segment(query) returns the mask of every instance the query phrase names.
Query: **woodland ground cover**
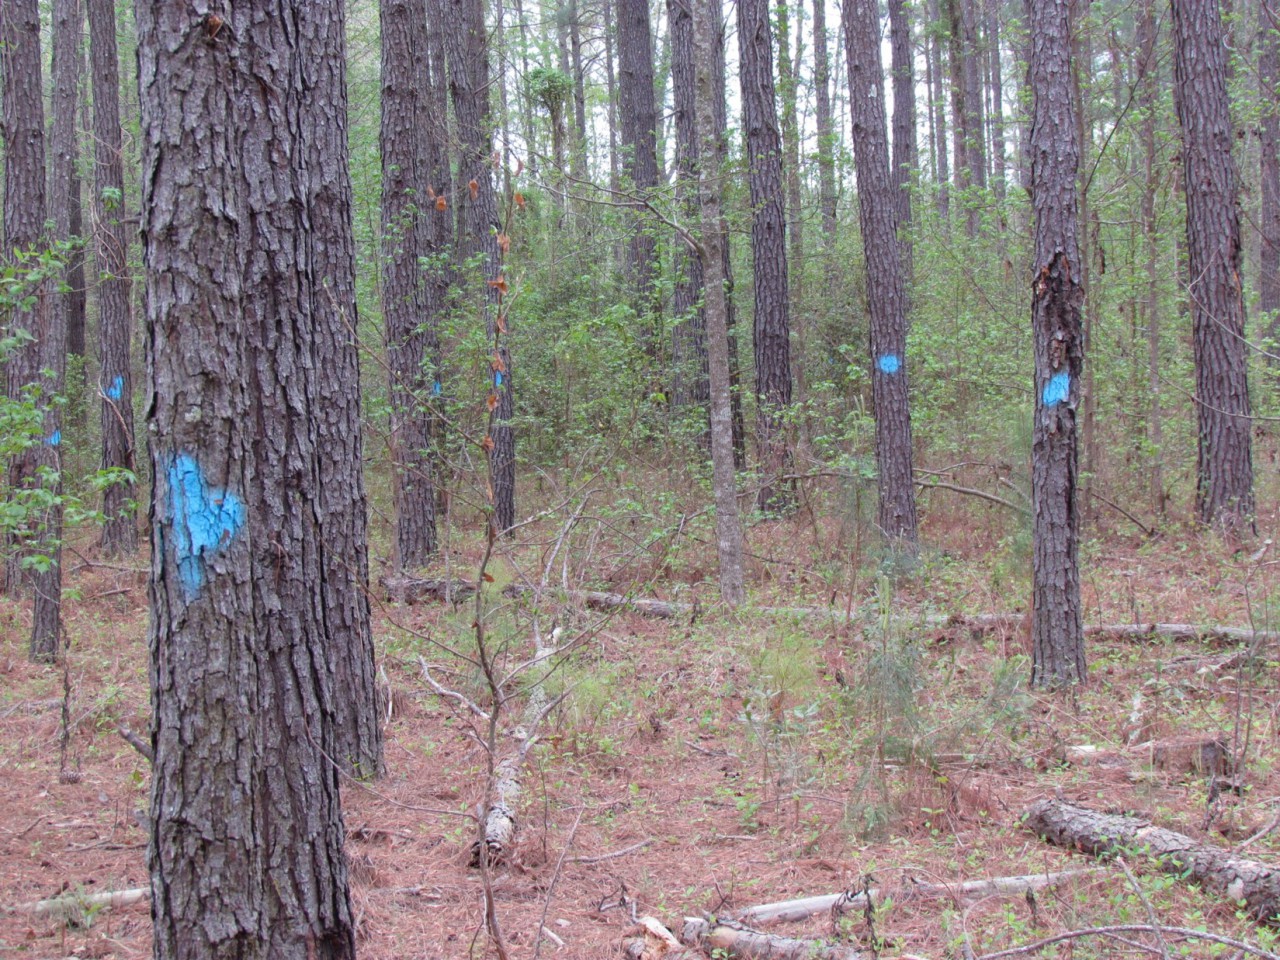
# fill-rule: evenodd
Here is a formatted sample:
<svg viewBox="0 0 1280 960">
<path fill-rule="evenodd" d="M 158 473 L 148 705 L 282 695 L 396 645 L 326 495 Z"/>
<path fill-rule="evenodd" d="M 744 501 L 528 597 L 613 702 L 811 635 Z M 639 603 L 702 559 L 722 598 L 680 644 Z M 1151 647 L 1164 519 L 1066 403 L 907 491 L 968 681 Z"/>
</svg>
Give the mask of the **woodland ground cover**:
<svg viewBox="0 0 1280 960">
<path fill-rule="evenodd" d="M 1264 643 L 1250 668 L 1230 660 L 1238 645 L 1195 641 L 1090 639 L 1091 683 L 1067 696 L 1029 692 L 1025 629 L 1017 618 L 993 631 L 925 624 L 926 614 L 1024 610 L 1027 571 L 1010 511 L 969 499 L 925 512 L 926 558 L 918 571 L 890 579 L 870 554 L 855 560 L 859 580 L 851 585 L 848 550 L 857 533 L 812 522 L 805 511 L 751 528 L 753 607 L 731 616 L 714 604 L 713 549 L 694 520 L 676 541 L 643 505 L 613 489 L 598 491 L 596 534 L 585 512 L 564 553 L 571 582 L 704 602 L 696 616 L 670 621 L 584 610 L 551 588 L 534 599 L 503 600 L 502 588 L 543 563 L 564 519 L 547 517 L 525 528 L 493 567 L 491 642 L 511 662 L 531 655 L 531 618 L 582 637 L 544 682 L 562 700 L 547 716 L 524 778 L 512 857 L 491 876 L 510 956 L 615 956 L 636 912 L 677 924 L 684 915 L 730 915 L 753 904 L 851 889 L 888 889 L 870 920 L 861 910 L 770 928 L 794 936 L 840 938 L 893 955 L 941 956 L 1008 948 L 1066 929 L 1131 922 L 1204 928 L 1275 950 L 1271 938 L 1227 899 L 1188 887 L 1131 856 L 1131 880 L 1117 864 L 1029 899 L 909 900 L 902 883 L 948 883 L 1093 865 L 1091 859 L 1046 845 L 1018 825 L 1030 801 L 1055 794 L 1101 810 L 1130 811 L 1224 848 L 1246 840 L 1280 813 L 1276 645 Z M 67 623 L 71 643 L 65 674 L 26 661 L 26 607 L 3 600 L 0 648 L 0 903 L 144 887 L 148 762 L 117 734 L 117 725 L 147 730 L 145 558 L 100 562 L 87 543 L 69 543 Z M 467 863 L 487 763 L 464 712 L 425 687 L 419 656 L 483 703 L 483 685 L 437 646 L 471 638 L 471 605 L 374 603 L 379 658 L 387 691 L 387 777 L 344 787 L 344 807 L 363 957 L 471 957 L 485 954 L 480 879 Z M 1269 557 L 1234 556 L 1209 534 L 1173 523 L 1150 541 L 1120 517 L 1093 524 L 1083 560 L 1087 622 L 1169 621 L 1274 627 L 1275 572 Z M 25 914 L 0 916 L 0 945 L 15 956 L 143 957 L 151 951 L 146 904 L 94 910 L 77 920 Z M 1238 790 L 1213 791 L 1204 772 L 1127 753 L 1135 743 L 1221 735 L 1237 766 Z M 834 616 L 772 617 L 757 608 L 780 603 L 828 606 Z M 1253 858 L 1280 859 L 1280 835 L 1274 831 L 1249 845 Z M 1079 940 L 1072 956 L 1118 956 L 1124 945 Z M 452 556 L 460 577 L 479 559 L 469 545 Z M 1173 943 L 1193 956 L 1228 955 L 1219 946 Z M 813 482 L 804 501 L 818 505 L 837 494 Z M 1098 761 L 1071 748 L 1098 748 Z"/>
</svg>

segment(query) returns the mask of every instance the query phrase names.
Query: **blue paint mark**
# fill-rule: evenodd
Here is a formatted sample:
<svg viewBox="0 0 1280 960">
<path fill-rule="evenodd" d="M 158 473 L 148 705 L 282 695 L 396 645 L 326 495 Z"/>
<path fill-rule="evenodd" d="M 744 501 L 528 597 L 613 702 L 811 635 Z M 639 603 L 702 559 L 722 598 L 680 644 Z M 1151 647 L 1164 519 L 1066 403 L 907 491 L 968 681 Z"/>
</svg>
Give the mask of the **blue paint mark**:
<svg viewBox="0 0 1280 960">
<path fill-rule="evenodd" d="M 442 386 L 441 382 L 437 380 L 433 382 L 432 391 L 432 396 L 438 397 L 442 395 Z"/>
<path fill-rule="evenodd" d="M 902 363 L 900 357 L 895 354 L 890 353 L 882 355 L 878 358 L 877 365 L 881 372 L 890 375 L 897 373 L 901 369 Z"/>
<path fill-rule="evenodd" d="M 1070 382 L 1070 377 L 1068 372 L 1063 371 L 1055 374 L 1043 390 L 1042 397 L 1044 406 L 1053 406 L 1060 402 L 1064 402 L 1069 398 Z"/>
<path fill-rule="evenodd" d="M 180 576 L 188 599 L 193 598 L 203 586 L 207 557 L 224 549 L 245 524 L 245 508 L 240 498 L 227 490 L 210 487 L 196 459 L 188 454 L 178 454 L 168 469 L 169 511 L 174 533 L 174 545 Z"/>
<path fill-rule="evenodd" d="M 496 371 L 494 377 L 494 382 L 496 387 L 501 387 L 503 382 L 503 375 L 501 371 Z"/>
<path fill-rule="evenodd" d="M 46 439 L 46 443 L 50 446 L 56 447 L 60 445 L 61 439 L 61 435 L 60 430 L 56 430 Z"/>
<path fill-rule="evenodd" d="M 106 392 L 106 396 L 112 400 L 118 400 L 122 397 L 124 382 L 122 376 L 116 376 L 111 385 Z"/>
</svg>

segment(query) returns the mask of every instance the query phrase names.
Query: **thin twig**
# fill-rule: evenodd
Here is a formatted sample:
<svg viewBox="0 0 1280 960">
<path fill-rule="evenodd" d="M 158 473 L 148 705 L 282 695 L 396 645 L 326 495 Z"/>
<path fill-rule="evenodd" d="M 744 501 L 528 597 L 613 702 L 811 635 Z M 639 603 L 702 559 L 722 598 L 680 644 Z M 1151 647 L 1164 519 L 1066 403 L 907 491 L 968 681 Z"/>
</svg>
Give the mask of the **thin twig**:
<svg viewBox="0 0 1280 960">
<path fill-rule="evenodd" d="M 1158 944 L 1160 953 L 1164 960 L 1170 960 L 1170 954 L 1153 907 L 1145 893 L 1140 886 L 1130 868 L 1122 856 L 1117 856 L 1116 860 L 1144 907 Z"/>
<path fill-rule="evenodd" d="M 1129 924 L 1087 928 L 1069 931 L 1024 945 L 982 955 L 976 960 L 998 960 L 1002 958 L 1033 953 L 1056 943 L 1093 936 L 1106 936 L 1119 933 L 1154 933 L 1153 927 L 1146 924 Z M 1228 937 L 1183 927 L 1163 926 L 1162 931 L 1168 934 L 1222 944 L 1268 960 L 1280 960 L 1280 955 Z"/>
<path fill-rule="evenodd" d="M 651 837 L 625 848 L 605 854 L 590 856 L 579 856 L 568 858 L 568 862 L 586 864 L 593 864 L 622 857 L 650 846 L 654 841 Z"/>
<path fill-rule="evenodd" d="M 572 846 L 584 812 L 586 808 L 580 808 L 555 868 L 553 875 L 548 885 L 542 913 L 539 923 L 539 933 L 535 935 L 535 944 L 533 954 L 534 960 L 538 960 L 543 937 L 541 933 L 544 930 L 553 896 L 553 893 L 567 855 Z"/>
</svg>

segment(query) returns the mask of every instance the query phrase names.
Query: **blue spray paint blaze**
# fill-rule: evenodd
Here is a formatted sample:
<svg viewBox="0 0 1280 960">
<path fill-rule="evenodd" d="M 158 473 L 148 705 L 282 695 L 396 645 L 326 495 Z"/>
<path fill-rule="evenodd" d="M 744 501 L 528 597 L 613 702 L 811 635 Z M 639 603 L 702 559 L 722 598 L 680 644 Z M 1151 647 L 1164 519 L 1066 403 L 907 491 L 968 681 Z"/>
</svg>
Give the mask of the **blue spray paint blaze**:
<svg viewBox="0 0 1280 960">
<path fill-rule="evenodd" d="M 433 382 L 432 389 L 432 394 L 434 397 L 438 397 L 442 395 L 442 384 L 439 380 Z"/>
<path fill-rule="evenodd" d="M 877 361 L 877 365 L 880 371 L 888 375 L 896 374 L 901 368 L 902 364 L 900 357 L 895 354 L 889 353 L 879 357 Z"/>
<path fill-rule="evenodd" d="M 124 381 L 122 376 L 116 376 L 111 385 L 106 391 L 106 396 L 112 400 L 118 400 L 122 397 L 123 391 Z"/>
<path fill-rule="evenodd" d="M 1043 405 L 1052 406 L 1068 400 L 1070 388 L 1070 377 L 1068 372 L 1063 371 L 1055 374 L 1044 388 L 1042 395 Z"/>
<path fill-rule="evenodd" d="M 169 511 L 173 529 L 173 542 L 181 580 L 188 599 L 197 595 L 204 583 L 207 557 L 224 549 L 245 524 L 245 508 L 240 498 L 227 490 L 211 487 L 196 460 L 190 454 L 178 454 L 168 469 Z"/>
<path fill-rule="evenodd" d="M 55 430 L 45 441 L 49 446 L 56 447 L 60 445 L 61 439 L 61 435 L 60 430 Z"/>
<path fill-rule="evenodd" d="M 494 375 L 494 383 L 496 387 L 501 387 L 503 383 L 503 375 L 501 371 L 496 371 Z"/>
</svg>

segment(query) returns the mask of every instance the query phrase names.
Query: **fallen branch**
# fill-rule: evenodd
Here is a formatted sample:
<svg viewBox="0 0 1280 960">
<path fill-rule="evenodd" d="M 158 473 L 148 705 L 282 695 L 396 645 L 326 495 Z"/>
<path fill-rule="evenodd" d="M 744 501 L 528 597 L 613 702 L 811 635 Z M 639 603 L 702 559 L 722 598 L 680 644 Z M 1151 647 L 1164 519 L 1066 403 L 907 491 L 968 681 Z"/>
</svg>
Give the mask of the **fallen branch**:
<svg viewBox="0 0 1280 960">
<path fill-rule="evenodd" d="M 790 938 L 764 933 L 731 921 L 718 921 L 714 924 L 699 918 L 686 918 L 681 938 L 685 945 L 698 948 L 710 955 L 724 955 L 742 960 L 864 960 L 864 955 L 852 947 L 845 945 L 830 945 L 817 941 Z"/>
<path fill-rule="evenodd" d="M 1215 737 L 1194 736 L 1174 738 L 1137 744 L 1122 750 L 1106 750 L 1090 745 L 1065 746 L 1060 757 L 1071 764 L 1097 764 L 1101 766 L 1126 767 L 1136 764 L 1143 764 L 1170 774 L 1198 774 L 1206 777 L 1215 775 L 1222 776 L 1231 774 L 1233 759 L 1229 744 L 1229 735 L 1223 734 Z"/>
<path fill-rule="evenodd" d="M 649 838 L 619 850 L 604 854 L 589 856 L 576 856 L 567 858 L 567 862 L 576 863 L 593 864 L 622 857 L 645 848 L 653 843 L 653 839 Z"/>
<path fill-rule="evenodd" d="M 956 884 L 927 883 L 910 880 L 900 887 L 889 890 L 871 889 L 870 895 L 875 901 L 890 893 L 896 902 L 919 898 L 939 898 L 976 899 L 998 896 L 1019 895 L 1057 885 L 1067 880 L 1093 875 L 1102 872 L 1099 867 L 1059 872 L 968 881 Z M 789 922 L 802 920 L 829 911 L 838 903 L 845 907 L 858 908 L 866 903 L 867 893 L 854 894 L 838 893 L 759 905 L 748 908 L 738 916 L 743 922 Z"/>
<path fill-rule="evenodd" d="M 1048 841 L 1063 846 L 1073 847 L 1096 856 L 1106 856 L 1130 850 L 1146 853 L 1156 858 L 1163 869 L 1199 883 L 1207 889 L 1244 902 L 1255 919 L 1273 923 L 1280 920 L 1280 867 L 1236 856 L 1227 850 L 1200 843 L 1185 835 L 1157 827 L 1141 818 L 1101 813 L 1057 799 L 1045 799 L 1034 804 L 1024 815 L 1025 826 Z"/>
<path fill-rule="evenodd" d="M 86 894 L 69 891 L 57 897 L 25 903 L 9 909 L 13 912 L 41 916 L 54 916 L 68 923 L 80 924 L 89 916 L 104 909 L 121 908 L 149 899 L 151 894 L 150 887 L 145 887 L 93 894 Z"/>
</svg>

